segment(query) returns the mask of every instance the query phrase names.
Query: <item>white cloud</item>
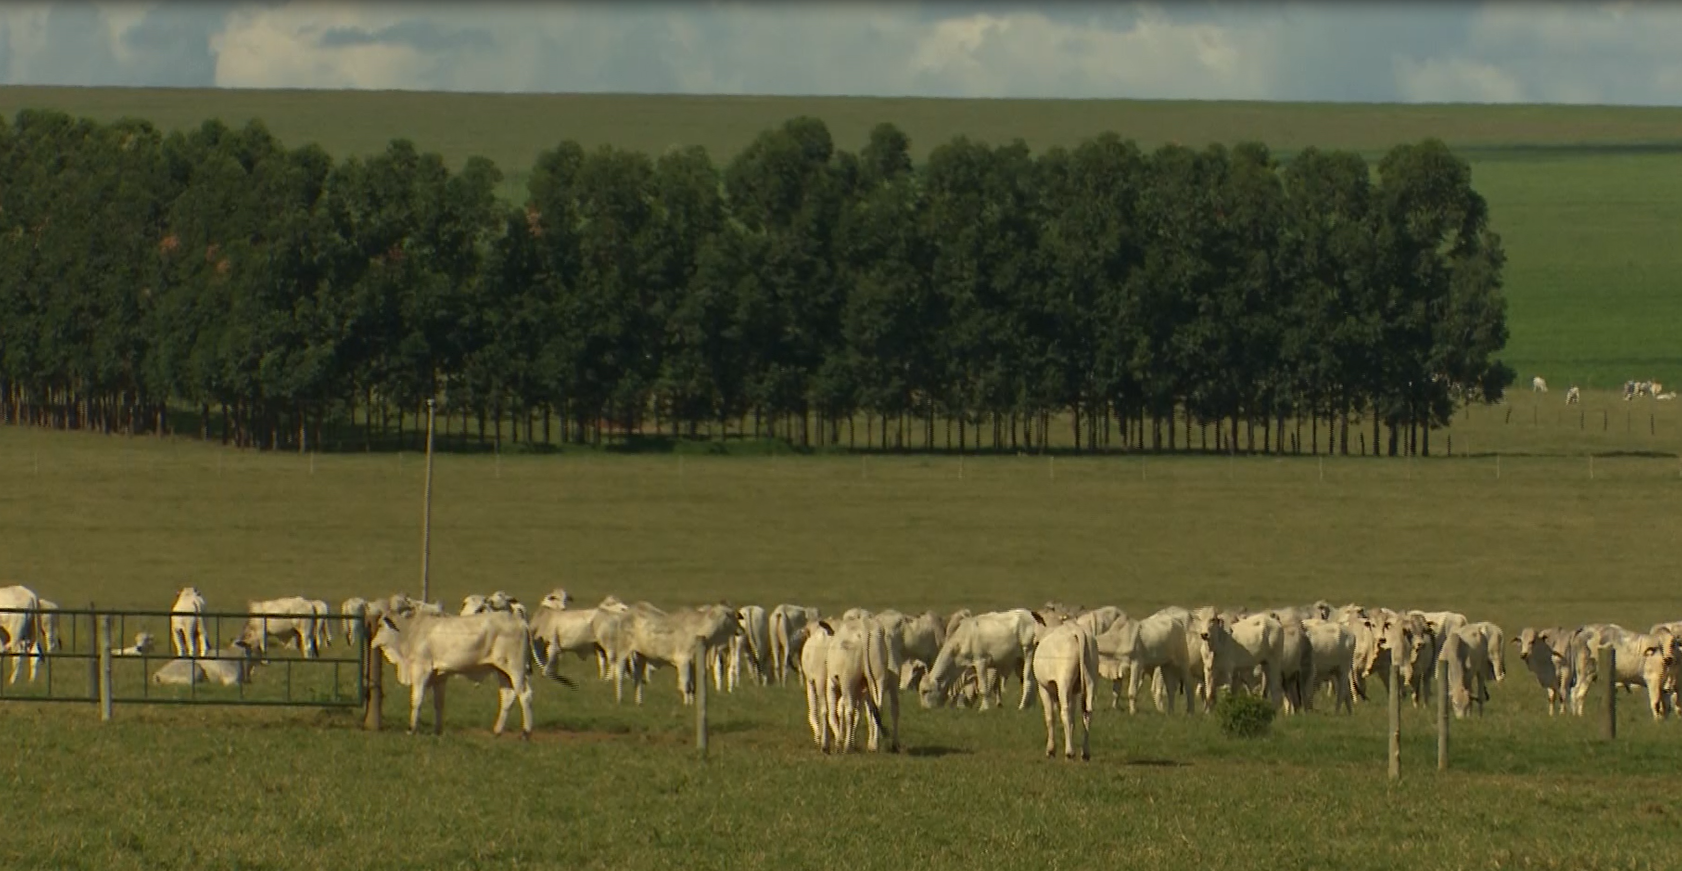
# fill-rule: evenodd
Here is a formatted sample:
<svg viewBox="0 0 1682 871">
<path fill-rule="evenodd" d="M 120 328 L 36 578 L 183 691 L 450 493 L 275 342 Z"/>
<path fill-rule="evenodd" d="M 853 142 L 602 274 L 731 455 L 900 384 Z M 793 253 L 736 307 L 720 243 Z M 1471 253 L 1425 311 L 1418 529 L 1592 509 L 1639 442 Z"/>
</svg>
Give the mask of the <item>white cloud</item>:
<svg viewBox="0 0 1682 871">
<path fill-rule="evenodd" d="M 240 2 L 201 0 L 196 2 L 0 3 L 0 70 L 10 83 L 524 91 L 846 94 L 996 97 L 1093 97 L 1402 101 L 1542 101 L 1682 104 L 1682 5 L 1649 2 L 1315 3 L 1200 2 L 1107 4 L 963 0 L 918 3 L 617 2 L 435 4 L 420 2 Z"/>
<path fill-rule="evenodd" d="M 1396 72 L 1399 89 L 1404 102 L 1451 102 L 1506 103 L 1524 102 L 1525 97 L 1523 85 L 1507 72 L 1493 65 L 1460 59 L 1416 61 L 1410 58 L 1396 58 Z"/>
</svg>

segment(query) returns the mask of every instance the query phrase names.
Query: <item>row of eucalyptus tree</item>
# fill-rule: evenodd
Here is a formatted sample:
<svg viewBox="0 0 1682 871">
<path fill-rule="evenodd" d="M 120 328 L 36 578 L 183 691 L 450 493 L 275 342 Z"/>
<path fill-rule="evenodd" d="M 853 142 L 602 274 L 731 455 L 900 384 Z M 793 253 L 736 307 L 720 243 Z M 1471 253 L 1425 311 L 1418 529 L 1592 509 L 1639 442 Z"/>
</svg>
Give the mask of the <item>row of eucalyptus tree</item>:
<svg viewBox="0 0 1682 871">
<path fill-rule="evenodd" d="M 23 111 L 0 133 L 0 417 L 11 423 L 159 434 L 189 418 L 198 434 L 247 446 L 300 449 L 403 437 L 428 397 L 438 398 L 448 430 L 468 440 L 599 441 L 605 429 L 696 436 L 741 433 L 861 447 L 1043 447 L 1053 426 L 1068 426 L 1078 448 L 1349 451 L 1352 421 L 1360 449 L 1421 452 L 1460 402 L 1497 400 L 1514 376 L 1496 357 L 1506 341 L 1502 248 L 1465 162 L 1436 140 L 1396 146 L 1373 167 L 1360 154 L 1309 149 L 1280 162 L 1261 144 L 1143 149 L 1111 134 L 1034 155 L 1020 141 L 996 147 L 958 136 L 915 162 L 907 136 L 883 123 L 857 153 L 838 149 L 822 121 L 802 116 L 761 134 L 722 168 L 700 147 L 651 154 L 565 142 L 536 158 L 524 204 L 499 201 L 502 171 L 478 157 L 457 168 L 401 139 L 377 155 L 336 160 L 315 145 L 288 149 L 259 123 L 164 134 L 142 120 L 102 124 L 48 111 Z"/>
</svg>

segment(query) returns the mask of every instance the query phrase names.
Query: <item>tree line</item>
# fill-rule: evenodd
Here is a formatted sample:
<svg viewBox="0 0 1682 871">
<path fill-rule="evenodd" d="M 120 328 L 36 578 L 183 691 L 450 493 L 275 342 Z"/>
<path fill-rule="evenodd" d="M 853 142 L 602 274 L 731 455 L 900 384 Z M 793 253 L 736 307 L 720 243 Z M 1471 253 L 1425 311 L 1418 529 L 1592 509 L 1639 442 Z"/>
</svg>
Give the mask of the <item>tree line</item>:
<svg viewBox="0 0 1682 871">
<path fill-rule="evenodd" d="M 374 155 L 336 160 L 315 144 L 288 149 L 258 122 L 164 134 L 142 119 L 105 123 L 28 109 L 0 129 L 0 414 L 8 423 L 135 434 L 181 430 L 247 447 L 305 450 L 413 436 L 432 397 L 447 430 L 466 441 L 595 442 L 625 431 L 680 437 L 759 436 L 801 444 L 910 449 L 1035 449 L 1063 426 L 1079 448 L 1262 451 L 1423 452 L 1460 403 L 1498 400 L 1515 375 L 1495 357 L 1506 342 L 1502 247 L 1466 163 L 1436 139 L 1395 146 L 1373 167 L 1358 153 L 1310 148 L 1281 161 L 1260 143 L 1146 149 L 1110 133 L 1042 152 L 956 137 L 915 162 L 905 133 L 881 123 L 857 153 L 837 148 L 822 120 L 800 116 L 762 133 L 723 167 L 697 146 L 653 154 L 565 142 L 537 156 L 521 205 L 500 201 L 501 170 L 478 156 L 457 168 L 401 139 Z"/>
</svg>

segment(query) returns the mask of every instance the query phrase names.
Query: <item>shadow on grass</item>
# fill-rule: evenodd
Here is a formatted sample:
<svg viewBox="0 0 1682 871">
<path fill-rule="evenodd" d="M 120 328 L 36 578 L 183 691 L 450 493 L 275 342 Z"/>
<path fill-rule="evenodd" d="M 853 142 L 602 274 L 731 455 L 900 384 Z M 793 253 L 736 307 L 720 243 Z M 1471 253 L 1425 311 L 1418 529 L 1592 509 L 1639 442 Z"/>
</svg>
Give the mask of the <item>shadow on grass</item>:
<svg viewBox="0 0 1682 871">
<path fill-rule="evenodd" d="M 1127 766 L 1152 767 L 1189 767 L 1192 763 L 1174 760 L 1155 758 L 1129 758 L 1122 763 Z"/>
<path fill-rule="evenodd" d="M 903 750 L 905 755 L 918 758 L 941 758 L 954 755 L 969 755 L 972 751 L 947 746 L 933 745 L 926 746 L 908 747 Z"/>
</svg>

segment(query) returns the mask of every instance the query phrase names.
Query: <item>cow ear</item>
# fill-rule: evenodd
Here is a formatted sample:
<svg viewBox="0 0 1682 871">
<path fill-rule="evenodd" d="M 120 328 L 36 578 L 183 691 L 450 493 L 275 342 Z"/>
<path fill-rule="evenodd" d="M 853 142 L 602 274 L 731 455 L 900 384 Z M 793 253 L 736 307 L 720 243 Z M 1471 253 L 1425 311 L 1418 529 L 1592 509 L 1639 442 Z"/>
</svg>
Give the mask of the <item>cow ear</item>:
<svg viewBox="0 0 1682 871">
<path fill-rule="evenodd" d="M 1036 611 L 1029 611 L 1035 620 L 1040 625 L 1046 625 L 1045 619 Z"/>
<path fill-rule="evenodd" d="M 833 634 L 833 628 L 827 620 L 821 620 L 816 624 L 819 628 L 823 629 L 826 634 Z"/>
</svg>

